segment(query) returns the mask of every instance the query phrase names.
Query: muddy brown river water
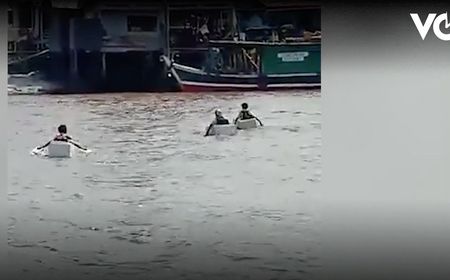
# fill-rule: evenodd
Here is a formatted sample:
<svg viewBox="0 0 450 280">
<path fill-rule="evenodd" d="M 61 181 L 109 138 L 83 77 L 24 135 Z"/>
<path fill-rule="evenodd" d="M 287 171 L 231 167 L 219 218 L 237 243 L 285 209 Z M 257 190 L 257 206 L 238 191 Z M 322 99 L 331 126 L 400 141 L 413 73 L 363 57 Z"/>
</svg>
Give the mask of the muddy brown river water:
<svg viewBox="0 0 450 280">
<path fill-rule="evenodd" d="M 271 93 L 221 94 L 123 94 L 44 96 L 9 96 L 8 163 L 8 211 L 9 221 L 8 236 L 11 279 L 309 279 L 321 265 L 316 253 L 320 245 L 316 224 L 319 219 L 312 195 L 319 185 L 321 174 L 321 109 L 319 92 L 275 92 Z M 213 118 L 214 108 L 220 107 L 226 118 L 234 119 L 243 101 L 248 102 L 251 110 L 266 124 L 263 128 L 245 131 L 231 137 L 203 137 L 205 128 Z M 76 152 L 71 159 L 51 159 L 29 155 L 33 148 L 48 141 L 60 123 L 67 124 L 70 135 L 94 151 L 88 155 Z"/>
</svg>

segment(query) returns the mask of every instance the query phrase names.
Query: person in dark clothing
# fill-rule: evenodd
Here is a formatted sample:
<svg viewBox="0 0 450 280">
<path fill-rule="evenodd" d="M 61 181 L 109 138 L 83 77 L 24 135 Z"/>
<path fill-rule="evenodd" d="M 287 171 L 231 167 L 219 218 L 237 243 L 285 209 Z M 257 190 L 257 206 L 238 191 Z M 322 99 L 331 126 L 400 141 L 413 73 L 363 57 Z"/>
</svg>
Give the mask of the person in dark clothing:
<svg viewBox="0 0 450 280">
<path fill-rule="evenodd" d="M 211 129 L 214 125 L 225 125 L 229 124 L 229 121 L 225 117 L 224 118 L 220 109 L 217 109 L 215 112 L 215 118 L 209 126 L 204 136 L 208 136 Z"/>
<path fill-rule="evenodd" d="M 234 121 L 235 125 L 236 124 L 238 120 L 242 120 L 253 119 L 253 118 L 257 120 L 260 124 L 262 127 L 263 125 L 263 123 L 255 116 L 250 112 L 248 108 L 248 104 L 246 103 L 242 103 L 241 106 L 242 108 L 237 117 Z"/>
<path fill-rule="evenodd" d="M 78 148 L 82 150 L 87 151 L 87 148 L 82 147 L 81 145 L 73 141 L 72 136 L 71 138 L 68 134 L 67 136 L 67 126 L 63 124 L 58 127 L 58 134 L 51 140 L 44 145 L 41 146 L 36 149 L 41 150 L 45 148 L 51 144 L 51 142 L 55 141 L 66 142 L 70 143 Z"/>
</svg>

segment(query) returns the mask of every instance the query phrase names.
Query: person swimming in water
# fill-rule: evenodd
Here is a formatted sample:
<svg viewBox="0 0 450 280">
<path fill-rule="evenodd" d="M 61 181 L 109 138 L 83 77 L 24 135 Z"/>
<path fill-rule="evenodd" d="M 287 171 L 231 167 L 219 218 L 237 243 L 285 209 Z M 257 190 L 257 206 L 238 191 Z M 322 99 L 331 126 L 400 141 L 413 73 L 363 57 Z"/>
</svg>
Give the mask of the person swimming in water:
<svg viewBox="0 0 450 280">
<path fill-rule="evenodd" d="M 58 134 L 51 140 L 44 145 L 37 148 L 37 150 L 41 150 L 45 148 L 50 145 L 53 141 L 66 142 L 70 143 L 78 148 L 82 150 L 87 151 L 88 149 L 83 147 L 79 144 L 73 141 L 72 136 L 71 138 L 68 134 L 67 136 L 67 126 L 63 124 L 58 127 Z"/>
<path fill-rule="evenodd" d="M 234 124 L 236 124 L 238 120 L 242 120 L 253 119 L 253 118 L 257 120 L 260 124 L 262 127 L 263 125 L 263 123 L 255 116 L 250 112 L 248 108 L 248 104 L 246 103 L 242 103 L 241 105 L 242 109 L 239 113 L 237 117 L 234 121 Z"/>
<path fill-rule="evenodd" d="M 229 124 L 229 121 L 225 117 L 224 118 L 220 109 L 217 109 L 215 112 L 215 118 L 209 126 L 204 136 L 208 136 L 211 129 L 214 125 L 225 125 Z"/>
</svg>

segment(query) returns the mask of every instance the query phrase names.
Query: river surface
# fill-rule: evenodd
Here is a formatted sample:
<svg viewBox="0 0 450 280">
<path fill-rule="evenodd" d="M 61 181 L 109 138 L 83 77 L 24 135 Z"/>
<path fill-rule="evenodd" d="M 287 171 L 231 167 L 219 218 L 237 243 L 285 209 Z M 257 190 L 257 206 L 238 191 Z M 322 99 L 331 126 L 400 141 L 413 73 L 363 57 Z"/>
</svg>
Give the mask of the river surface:
<svg viewBox="0 0 450 280">
<path fill-rule="evenodd" d="M 309 279 L 321 265 L 317 252 L 320 245 L 317 229 L 318 211 L 312 197 L 321 177 L 321 119 L 320 92 L 276 92 L 270 93 L 224 94 L 122 94 L 47 96 L 9 96 L 8 169 L 8 197 L 9 219 L 8 236 L 11 279 Z M 248 102 L 251 110 L 263 121 L 265 127 L 241 132 L 231 137 L 203 137 L 205 128 L 213 118 L 214 108 L 219 108 L 230 121 L 238 114 L 241 102 Z M 30 150 L 54 137 L 57 125 L 66 123 L 70 135 L 94 151 L 88 155 L 77 152 L 69 159 L 51 159 L 30 155 Z"/>
</svg>

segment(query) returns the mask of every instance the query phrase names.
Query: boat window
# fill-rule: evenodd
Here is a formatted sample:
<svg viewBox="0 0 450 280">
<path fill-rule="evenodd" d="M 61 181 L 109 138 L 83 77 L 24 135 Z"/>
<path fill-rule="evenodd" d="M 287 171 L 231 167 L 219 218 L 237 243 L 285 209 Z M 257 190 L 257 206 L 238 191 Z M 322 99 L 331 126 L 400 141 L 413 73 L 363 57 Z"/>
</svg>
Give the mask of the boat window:
<svg viewBox="0 0 450 280">
<path fill-rule="evenodd" d="M 157 16 L 149 15 L 132 15 L 134 16 L 129 16 L 127 17 L 128 29 L 129 32 L 155 32 L 157 28 Z"/>
</svg>

